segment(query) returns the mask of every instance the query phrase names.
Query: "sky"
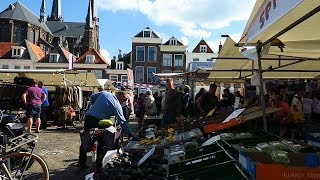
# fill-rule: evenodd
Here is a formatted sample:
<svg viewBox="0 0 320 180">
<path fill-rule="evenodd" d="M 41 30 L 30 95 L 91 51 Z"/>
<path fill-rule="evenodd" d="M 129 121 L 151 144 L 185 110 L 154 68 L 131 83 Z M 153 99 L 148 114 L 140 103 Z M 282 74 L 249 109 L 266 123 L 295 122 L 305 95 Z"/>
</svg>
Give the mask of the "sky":
<svg viewBox="0 0 320 180">
<path fill-rule="evenodd" d="M 255 0 L 98 0 L 98 10 L 100 34 L 100 53 L 108 60 L 117 55 L 120 48 L 124 54 L 129 53 L 131 49 L 132 38 L 146 27 L 150 27 L 153 31 L 157 33 L 164 44 L 171 36 L 175 37 L 184 44 L 188 46 L 187 50 L 191 52 L 201 39 L 204 39 L 216 53 L 219 44 L 224 42 L 225 38 L 220 35 L 230 35 L 236 42 L 240 39 L 255 2 Z M 62 15 L 65 22 L 85 22 L 89 0 L 61 0 L 62 8 Z M 38 16 L 42 0 L 18 0 L 23 4 Z M 0 12 L 8 7 L 10 3 L 15 3 L 17 0 L 1 0 L 0 7 Z M 50 15 L 53 0 L 46 0 L 46 7 L 47 15 Z"/>
</svg>

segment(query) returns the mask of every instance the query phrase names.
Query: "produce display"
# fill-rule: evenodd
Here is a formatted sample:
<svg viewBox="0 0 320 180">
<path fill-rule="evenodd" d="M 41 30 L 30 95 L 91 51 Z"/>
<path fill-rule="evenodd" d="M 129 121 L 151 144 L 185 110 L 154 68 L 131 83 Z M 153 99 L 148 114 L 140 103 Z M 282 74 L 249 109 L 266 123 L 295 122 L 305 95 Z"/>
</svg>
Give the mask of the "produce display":
<svg viewBox="0 0 320 180">
<path fill-rule="evenodd" d="M 168 142 L 172 142 L 174 139 L 174 135 L 175 129 L 172 128 L 160 130 L 155 130 L 148 128 L 150 129 L 145 130 L 140 132 L 140 139 L 139 143 L 142 145 L 150 145 L 155 144 L 153 145 L 160 144 L 163 139 L 167 141 Z"/>
<path fill-rule="evenodd" d="M 108 180 L 129 180 L 148 179 L 152 180 L 156 179 L 157 180 L 166 179 L 167 173 L 167 169 L 165 168 L 168 163 L 168 161 L 161 156 L 153 155 L 151 156 L 138 167 L 138 161 L 143 157 L 145 153 L 140 151 L 133 151 L 129 153 L 125 152 L 118 156 L 111 159 L 102 170 L 100 173 L 100 178 Z"/>
</svg>

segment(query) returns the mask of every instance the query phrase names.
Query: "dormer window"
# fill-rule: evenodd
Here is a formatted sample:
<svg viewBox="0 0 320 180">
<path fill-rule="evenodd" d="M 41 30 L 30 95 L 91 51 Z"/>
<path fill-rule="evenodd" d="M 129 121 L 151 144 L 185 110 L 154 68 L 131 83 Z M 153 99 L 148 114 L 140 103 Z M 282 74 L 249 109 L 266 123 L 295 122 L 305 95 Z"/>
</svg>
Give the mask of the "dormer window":
<svg viewBox="0 0 320 180">
<path fill-rule="evenodd" d="M 50 56 L 49 63 L 58 63 L 59 61 L 60 54 L 54 53 L 50 53 Z"/>
<path fill-rule="evenodd" d="M 86 55 L 86 64 L 93 64 L 95 60 L 95 56 L 93 55 Z"/>
<path fill-rule="evenodd" d="M 22 57 L 23 53 L 26 48 L 21 46 L 12 46 L 12 57 Z"/>
<path fill-rule="evenodd" d="M 143 37 L 150 38 L 151 36 L 151 31 L 149 30 L 144 30 L 143 33 Z"/>
<path fill-rule="evenodd" d="M 200 45 L 200 52 L 202 53 L 206 53 L 207 51 L 207 45 Z"/>
<path fill-rule="evenodd" d="M 123 66 L 123 62 L 121 60 L 120 62 L 116 62 L 116 69 L 121 70 L 125 69 L 124 68 Z"/>
<path fill-rule="evenodd" d="M 170 45 L 177 45 L 177 40 L 175 39 L 170 39 Z"/>
</svg>

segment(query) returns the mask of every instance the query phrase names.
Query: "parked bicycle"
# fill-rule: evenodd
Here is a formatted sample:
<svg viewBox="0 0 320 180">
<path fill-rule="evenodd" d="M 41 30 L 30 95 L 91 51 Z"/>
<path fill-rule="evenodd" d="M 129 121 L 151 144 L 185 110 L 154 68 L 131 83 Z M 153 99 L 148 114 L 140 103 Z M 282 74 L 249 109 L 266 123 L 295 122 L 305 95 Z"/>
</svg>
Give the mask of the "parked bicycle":
<svg viewBox="0 0 320 180">
<path fill-rule="evenodd" d="M 45 180 L 49 180 L 49 172 L 48 167 L 44 160 L 38 155 L 34 154 L 34 150 L 37 142 L 38 136 L 31 134 L 24 134 L 13 138 L 9 139 L 8 140 L 6 135 L 0 135 L 3 143 L 1 145 L 0 168 L 0 180 L 38 180 L 40 179 Z"/>
</svg>

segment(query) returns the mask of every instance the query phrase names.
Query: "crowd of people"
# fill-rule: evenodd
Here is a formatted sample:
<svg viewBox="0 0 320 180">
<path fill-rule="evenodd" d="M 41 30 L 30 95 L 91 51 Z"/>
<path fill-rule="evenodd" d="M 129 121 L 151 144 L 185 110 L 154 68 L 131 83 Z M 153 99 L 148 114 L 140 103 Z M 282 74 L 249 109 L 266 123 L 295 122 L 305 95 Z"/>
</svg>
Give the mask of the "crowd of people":
<svg viewBox="0 0 320 180">
<path fill-rule="evenodd" d="M 320 111 L 320 96 L 313 95 L 313 97 L 310 92 L 305 92 L 305 89 L 302 87 L 296 89 L 294 95 L 289 96 L 285 89 L 281 89 L 280 91 L 273 91 L 269 93 L 265 96 L 265 103 L 267 107 L 280 108 L 281 110 L 273 114 L 273 118 L 276 122 L 280 122 L 280 135 L 281 137 L 302 139 L 304 135 L 303 136 L 304 130 L 304 124 L 309 122 L 313 119 L 319 119 Z"/>
</svg>

